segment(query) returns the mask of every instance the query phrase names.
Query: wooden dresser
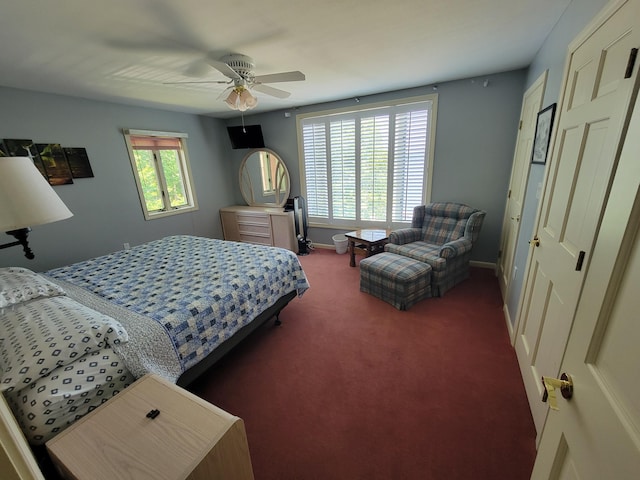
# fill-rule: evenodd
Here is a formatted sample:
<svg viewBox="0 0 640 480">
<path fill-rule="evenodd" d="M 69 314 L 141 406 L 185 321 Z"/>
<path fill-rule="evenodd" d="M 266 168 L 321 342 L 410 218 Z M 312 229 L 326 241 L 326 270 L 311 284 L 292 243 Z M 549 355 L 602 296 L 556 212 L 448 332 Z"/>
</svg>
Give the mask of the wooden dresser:
<svg viewBox="0 0 640 480">
<path fill-rule="evenodd" d="M 282 207 L 271 207 L 231 206 L 220 209 L 220 214 L 225 240 L 239 241 L 279 247 L 298 252 L 298 245 L 295 230 L 294 216 L 292 211 L 285 212 Z"/>
<path fill-rule="evenodd" d="M 47 447 L 53 462 L 64 479 L 106 480 L 143 479 L 155 480 L 200 479 L 204 480 L 217 479 L 254 480 L 243 420 L 152 374 L 145 376 L 47 442 Z"/>
</svg>

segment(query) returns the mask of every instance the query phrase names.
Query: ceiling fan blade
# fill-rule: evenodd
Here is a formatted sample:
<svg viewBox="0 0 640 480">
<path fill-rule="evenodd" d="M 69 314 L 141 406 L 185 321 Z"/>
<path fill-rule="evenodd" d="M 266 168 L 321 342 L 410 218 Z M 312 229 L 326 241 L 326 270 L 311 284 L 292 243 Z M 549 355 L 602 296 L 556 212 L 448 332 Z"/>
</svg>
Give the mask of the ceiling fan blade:
<svg viewBox="0 0 640 480">
<path fill-rule="evenodd" d="M 213 80 L 209 81 L 190 81 L 168 82 L 163 82 L 163 84 L 167 85 L 188 84 L 228 84 L 232 81 L 216 81 Z"/>
<path fill-rule="evenodd" d="M 280 82 L 301 81 L 305 80 L 306 76 L 302 72 L 298 71 L 292 71 L 288 72 L 285 72 L 273 74 L 261 75 L 254 77 L 255 82 L 260 83 L 273 83 Z"/>
<path fill-rule="evenodd" d="M 206 59 L 207 63 L 212 66 L 218 70 L 223 74 L 228 77 L 234 79 L 242 79 L 242 77 L 234 70 L 225 63 L 220 61 L 211 59 Z"/>
<path fill-rule="evenodd" d="M 283 99 L 287 98 L 291 95 L 290 92 L 285 92 L 287 91 L 282 90 L 262 84 L 254 84 L 252 87 L 253 89 L 274 97 Z"/>
</svg>

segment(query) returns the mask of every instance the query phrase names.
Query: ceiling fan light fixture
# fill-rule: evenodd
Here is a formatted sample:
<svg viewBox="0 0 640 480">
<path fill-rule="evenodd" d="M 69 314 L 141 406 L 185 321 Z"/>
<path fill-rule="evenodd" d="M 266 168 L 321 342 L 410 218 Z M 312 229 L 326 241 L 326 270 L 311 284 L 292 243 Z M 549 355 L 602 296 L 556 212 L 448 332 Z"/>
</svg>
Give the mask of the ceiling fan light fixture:
<svg viewBox="0 0 640 480">
<path fill-rule="evenodd" d="M 257 104 L 257 98 L 251 94 L 251 93 L 246 87 L 242 86 L 238 86 L 233 89 L 228 96 L 225 101 L 230 108 L 234 110 L 245 111 L 249 109 L 254 108 Z"/>
<path fill-rule="evenodd" d="M 226 103 L 231 109 L 236 110 L 238 109 L 237 105 L 239 97 L 238 92 L 234 89 L 232 89 L 225 101 Z"/>
<path fill-rule="evenodd" d="M 252 95 L 250 91 L 246 88 L 240 95 L 240 101 L 245 103 L 248 109 L 254 108 L 257 104 L 258 101 L 256 97 Z"/>
</svg>

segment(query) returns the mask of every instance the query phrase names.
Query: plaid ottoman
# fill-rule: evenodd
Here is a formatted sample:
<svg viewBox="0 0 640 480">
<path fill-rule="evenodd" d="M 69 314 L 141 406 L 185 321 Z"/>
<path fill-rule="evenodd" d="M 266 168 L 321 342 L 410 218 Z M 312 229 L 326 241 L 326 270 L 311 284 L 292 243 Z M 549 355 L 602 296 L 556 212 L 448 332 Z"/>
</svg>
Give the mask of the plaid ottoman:
<svg viewBox="0 0 640 480">
<path fill-rule="evenodd" d="M 406 310 L 421 300 L 431 297 L 431 267 L 426 263 L 407 257 L 387 252 L 375 255 L 360 260 L 360 291 L 370 294 L 389 303 L 399 310 Z"/>
</svg>

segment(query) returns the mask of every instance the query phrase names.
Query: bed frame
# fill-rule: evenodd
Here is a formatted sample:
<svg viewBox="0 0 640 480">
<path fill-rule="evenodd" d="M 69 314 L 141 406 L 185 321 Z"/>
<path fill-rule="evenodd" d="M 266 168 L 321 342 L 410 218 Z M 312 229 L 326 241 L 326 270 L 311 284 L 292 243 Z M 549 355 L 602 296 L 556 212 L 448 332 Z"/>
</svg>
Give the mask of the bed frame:
<svg viewBox="0 0 640 480">
<path fill-rule="evenodd" d="M 292 299 L 296 297 L 297 292 L 294 290 L 278 299 L 275 304 L 268 308 L 259 315 L 251 322 L 240 329 L 230 338 L 223 343 L 212 352 L 208 356 L 186 371 L 178 378 L 177 385 L 183 387 L 187 386 L 203 374 L 224 356 L 247 337 L 271 318 L 276 317 L 275 324 L 280 325 L 279 315 L 282 310 Z"/>
</svg>

